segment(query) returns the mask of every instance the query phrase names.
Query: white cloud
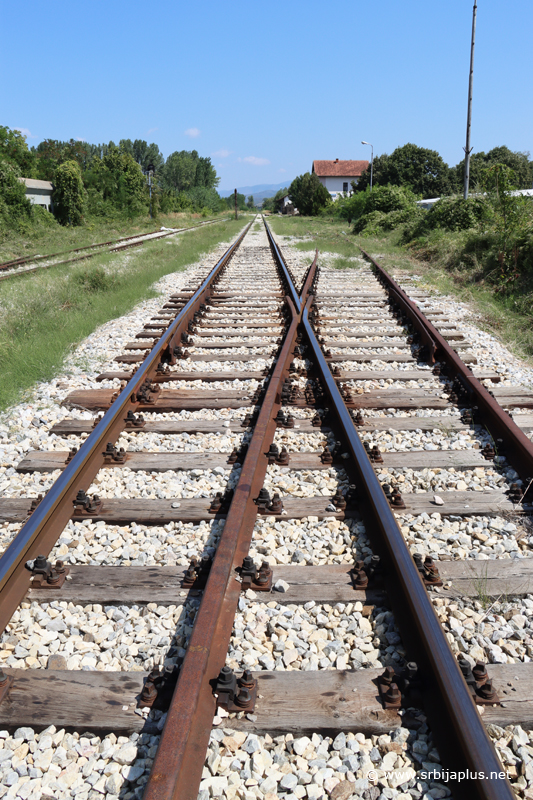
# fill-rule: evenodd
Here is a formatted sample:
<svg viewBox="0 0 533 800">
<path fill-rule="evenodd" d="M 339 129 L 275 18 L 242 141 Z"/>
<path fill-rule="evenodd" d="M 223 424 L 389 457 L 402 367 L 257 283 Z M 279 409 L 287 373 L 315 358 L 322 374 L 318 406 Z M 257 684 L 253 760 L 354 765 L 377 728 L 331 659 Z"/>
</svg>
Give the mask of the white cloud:
<svg viewBox="0 0 533 800">
<path fill-rule="evenodd" d="M 261 166 L 270 164 L 269 160 L 265 158 L 260 158 L 253 156 L 249 156 L 242 159 L 244 162 L 252 164 L 257 166 Z"/>
<path fill-rule="evenodd" d="M 26 128 L 16 127 L 13 129 L 18 131 L 28 138 L 37 138 L 36 136 L 31 134 L 31 132 Z"/>
<path fill-rule="evenodd" d="M 76 141 L 82 142 L 85 142 L 86 140 L 82 137 L 78 137 L 77 136 Z"/>
<path fill-rule="evenodd" d="M 279 167 L 278 172 L 283 173 L 287 172 L 286 171 L 284 168 L 280 168 Z"/>
<path fill-rule="evenodd" d="M 197 128 L 190 128 L 185 130 L 185 135 L 189 137 L 194 138 L 198 137 L 200 134 L 200 130 Z"/>
<path fill-rule="evenodd" d="M 226 158 L 231 154 L 231 151 L 230 151 L 226 149 L 221 149 L 211 154 L 213 157 Z"/>
<path fill-rule="evenodd" d="M 157 127 L 153 127 L 155 128 L 151 128 L 147 131 L 147 135 L 149 135 L 159 130 L 158 129 Z"/>
</svg>

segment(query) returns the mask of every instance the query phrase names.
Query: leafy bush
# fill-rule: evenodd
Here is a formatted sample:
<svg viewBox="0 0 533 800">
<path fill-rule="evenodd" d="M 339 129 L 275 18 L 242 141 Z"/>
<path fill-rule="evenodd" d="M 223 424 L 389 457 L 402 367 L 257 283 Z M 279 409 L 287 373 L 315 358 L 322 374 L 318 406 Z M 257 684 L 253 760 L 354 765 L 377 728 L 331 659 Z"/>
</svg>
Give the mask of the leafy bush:
<svg viewBox="0 0 533 800">
<path fill-rule="evenodd" d="M 408 208 L 416 205 L 417 196 L 408 188 L 390 185 L 378 186 L 371 191 L 365 192 L 366 200 L 364 208 L 364 213 L 370 213 L 374 211 L 380 211 L 386 213 Z"/>
<path fill-rule="evenodd" d="M 419 222 L 424 216 L 425 211 L 416 205 L 413 205 L 387 213 L 382 222 L 383 230 L 388 231 L 393 230 L 403 225 L 408 224 L 410 225 Z"/>
<path fill-rule="evenodd" d="M 19 216 L 24 216 L 29 217 L 31 213 L 31 203 L 26 197 L 26 191 L 24 183 L 18 180 L 20 173 L 19 169 L 15 165 L 4 160 L 0 160 L 0 199 L 14 217 Z"/>
<path fill-rule="evenodd" d="M 483 220 L 487 218 L 489 211 L 487 201 L 478 197 L 470 197 L 466 200 L 462 197 L 441 198 L 430 210 L 425 219 L 425 226 L 429 229 L 441 228 L 450 231 L 460 231 L 475 227 Z"/>
<path fill-rule="evenodd" d="M 32 205 L 32 215 L 33 221 L 36 225 L 51 228 L 58 228 L 58 223 L 53 214 L 41 206 L 39 205 Z"/>
<path fill-rule="evenodd" d="M 117 283 L 116 277 L 110 275 L 100 266 L 88 267 L 80 273 L 74 276 L 74 280 L 84 292 L 90 293 L 94 293 L 107 291 L 115 287 Z"/>
<path fill-rule="evenodd" d="M 354 194 L 344 205 L 343 214 L 349 209 L 355 220 L 352 232 L 366 235 L 374 235 L 387 230 L 391 230 L 401 225 L 419 218 L 421 212 L 416 203 L 416 197 L 409 188 L 393 186 L 379 186 L 372 190 L 368 189 L 364 192 Z"/>
<path fill-rule="evenodd" d="M 54 180 L 53 199 L 54 212 L 59 222 L 65 225 L 80 225 L 83 220 L 83 213 L 86 199 L 86 195 L 79 165 L 74 161 L 66 161 L 57 168 Z"/>
<path fill-rule="evenodd" d="M 353 230 L 354 233 L 358 233 L 364 236 L 374 236 L 383 232 L 383 223 L 387 216 L 384 212 L 376 210 L 362 216 L 354 223 Z"/>
<path fill-rule="evenodd" d="M 339 195 L 335 202 L 323 209 L 323 214 L 329 214 L 345 220 L 349 223 L 353 220 L 358 219 L 364 212 L 367 197 L 367 193 L 359 193 L 349 196 Z"/>
</svg>

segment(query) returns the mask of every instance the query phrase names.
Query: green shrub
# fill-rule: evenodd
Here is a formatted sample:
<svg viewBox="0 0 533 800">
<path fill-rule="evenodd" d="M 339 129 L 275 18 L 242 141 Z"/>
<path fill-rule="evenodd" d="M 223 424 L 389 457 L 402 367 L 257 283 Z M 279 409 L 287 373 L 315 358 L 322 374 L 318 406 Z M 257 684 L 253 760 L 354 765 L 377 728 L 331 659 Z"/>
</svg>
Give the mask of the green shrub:
<svg viewBox="0 0 533 800">
<path fill-rule="evenodd" d="M 78 274 L 73 276 L 75 283 L 79 286 L 81 290 L 89 294 L 107 291 L 115 287 L 118 282 L 116 276 L 110 275 L 100 266 L 88 267 Z"/>
<path fill-rule="evenodd" d="M 489 211 L 488 204 L 485 199 L 477 197 L 470 197 L 466 200 L 461 196 L 441 198 L 430 210 L 425 219 L 425 226 L 429 229 L 441 228 L 450 231 L 466 230 L 477 226 L 480 222 L 488 217 Z"/>
<path fill-rule="evenodd" d="M 418 223 L 424 216 L 424 210 L 415 204 L 412 206 L 408 206 L 404 208 L 389 212 L 385 216 L 382 222 L 383 229 L 387 231 L 393 230 L 401 226 L 406 224 L 410 225 Z"/>
<path fill-rule="evenodd" d="M 364 236 L 374 236 L 384 232 L 383 223 L 387 215 L 381 211 L 373 211 L 362 216 L 354 223 L 353 230 L 354 233 L 358 233 Z"/>
<path fill-rule="evenodd" d="M 84 187 L 80 168 L 76 161 L 66 161 L 58 167 L 55 174 L 53 195 L 54 213 L 61 224 L 66 225 L 80 225 L 83 220 L 83 213 L 86 200 L 86 193 Z"/>
<path fill-rule="evenodd" d="M 366 197 L 364 208 L 364 213 L 370 213 L 374 211 L 379 211 L 387 213 L 415 206 L 417 197 L 409 188 L 400 186 L 387 185 L 374 187 L 372 191 L 368 190 L 364 193 Z"/>
<path fill-rule="evenodd" d="M 50 228 L 58 228 L 58 223 L 53 214 L 48 211 L 40 205 L 33 205 L 31 215 L 35 224 L 39 226 Z"/>
</svg>

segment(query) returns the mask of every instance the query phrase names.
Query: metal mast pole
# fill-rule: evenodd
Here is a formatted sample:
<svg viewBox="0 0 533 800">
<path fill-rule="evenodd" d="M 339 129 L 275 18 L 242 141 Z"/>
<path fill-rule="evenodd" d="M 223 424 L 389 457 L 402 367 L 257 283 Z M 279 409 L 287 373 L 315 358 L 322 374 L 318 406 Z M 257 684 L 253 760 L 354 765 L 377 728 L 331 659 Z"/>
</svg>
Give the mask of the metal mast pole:
<svg viewBox="0 0 533 800">
<path fill-rule="evenodd" d="M 471 53 L 470 65 L 469 84 L 467 119 L 466 146 L 464 149 L 465 153 L 464 188 L 464 198 L 467 199 L 469 191 L 470 165 L 470 156 L 472 149 L 470 145 L 471 129 L 472 100 L 473 86 L 474 57 L 477 11 L 477 0 L 474 0 L 472 30 Z"/>
<path fill-rule="evenodd" d="M 238 213 L 237 194 L 237 189 L 235 189 L 234 191 L 234 195 L 235 213 L 235 218 L 237 221 L 238 217 Z"/>
</svg>

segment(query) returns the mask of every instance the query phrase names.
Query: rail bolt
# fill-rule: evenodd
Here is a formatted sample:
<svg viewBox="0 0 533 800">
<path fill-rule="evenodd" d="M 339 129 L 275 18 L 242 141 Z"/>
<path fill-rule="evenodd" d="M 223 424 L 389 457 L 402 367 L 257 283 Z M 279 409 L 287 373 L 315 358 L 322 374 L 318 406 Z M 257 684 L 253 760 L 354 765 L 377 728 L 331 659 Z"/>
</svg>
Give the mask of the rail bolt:
<svg viewBox="0 0 533 800">
<path fill-rule="evenodd" d="M 321 462 L 324 464 L 332 464 L 333 462 L 333 457 L 328 446 L 326 444 L 326 446 L 320 457 Z"/>
<path fill-rule="evenodd" d="M 464 678 L 466 682 L 469 687 L 475 689 L 475 679 L 472 670 L 471 666 L 468 660 L 458 655 L 458 663 Z"/>
<path fill-rule="evenodd" d="M 332 504 L 338 509 L 343 511 L 346 507 L 346 499 L 338 489 L 335 494 L 332 498 Z"/>
<path fill-rule="evenodd" d="M 281 498 L 279 494 L 275 493 L 271 501 L 267 506 L 267 510 L 272 512 L 274 514 L 280 514 L 283 509 L 283 503 Z"/>
<path fill-rule="evenodd" d="M 282 447 L 276 459 L 276 463 L 281 466 L 288 466 L 289 462 L 289 454 L 286 447 Z"/>
<path fill-rule="evenodd" d="M 242 708 L 248 708 L 252 703 L 252 698 L 248 689 L 242 687 L 239 691 L 238 695 L 236 695 L 234 700 L 235 704 Z"/>
<path fill-rule="evenodd" d="M 263 488 L 260 489 L 259 494 L 255 502 L 260 507 L 265 507 L 270 504 L 270 495 L 267 489 Z"/>
<path fill-rule="evenodd" d="M 401 700 L 401 694 L 398 687 L 396 683 L 391 683 L 389 687 L 384 694 L 385 698 L 389 703 L 394 704 L 400 704 Z"/>
<path fill-rule="evenodd" d="M 391 685 L 396 677 L 393 667 L 386 666 L 384 672 L 380 677 L 380 681 L 385 684 Z"/>
<path fill-rule="evenodd" d="M 476 683 L 479 684 L 485 683 L 488 679 L 488 675 L 486 670 L 486 666 L 482 661 L 478 661 L 472 670 Z"/>
<path fill-rule="evenodd" d="M 482 700 L 486 703 L 495 703 L 499 702 L 499 699 L 497 693 L 493 687 L 491 680 L 488 680 L 480 686 L 476 688 L 476 695 Z"/>
</svg>

